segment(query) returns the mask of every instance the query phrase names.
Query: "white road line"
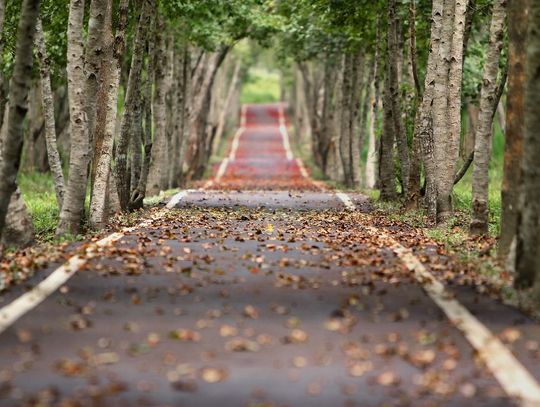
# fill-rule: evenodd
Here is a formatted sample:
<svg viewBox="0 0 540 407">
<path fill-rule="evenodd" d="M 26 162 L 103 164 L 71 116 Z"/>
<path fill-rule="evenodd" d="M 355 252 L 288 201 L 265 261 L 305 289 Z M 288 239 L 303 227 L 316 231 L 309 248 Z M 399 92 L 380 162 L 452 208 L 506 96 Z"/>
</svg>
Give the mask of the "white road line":
<svg viewBox="0 0 540 407">
<path fill-rule="evenodd" d="M 153 218 L 144 220 L 134 227 L 129 227 L 125 228 L 120 232 L 113 233 L 95 243 L 89 245 L 85 250 L 84 255 L 75 255 L 68 259 L 66 263 L 55 270 L 34 288 L 0 309 L 0 335 L 20 318 L 37 306 L 64 284 L 94 256 L 97 248 L 104 247 L 121 239 L 125 234 L 137 229 L 149 226 L 153 220 L 157 218 L 175 206 L 182 199 L 189 194 L 192 190 L 185 190 L 174 195 L 164 209 L 160 211 Z"/>
<path fill-rule="evenodd" d="M 422 286 L 431 299 L 439 306 L 456 328 L 461 331 L 505 391 L 511 397 L 519 399 L 523 407 L 540 407 L 540 385 L 528 371 L 492 332 L 455 299 L 453 299 L 442 283 L 431 273 L 425 267 L 410 249 L 404 247 L 389 235 L 378 229 L 368 225 L 366 228 L 386 240 L 392 243 L 392 249 L 409 270 L 414 273 L 415 278 Z M 348 195 L 338 191 L 335 195 L 341 200 L 347 209 L 354 210 L 356 206 Z"/>
<path fill-rule="evenodd" d="M 235 160 L 241 136 L 245 130 L 247 119 L 247 105 L 243 105 L 241 109 L 240 127 L 235 134 L 233 139 L 229 156 L 224 158 L 221 162 L 217 172 L 215 178 L 206 182 L 203 189 L 207 189 L 219 182 L 224 175 L 230 162 Z"/>
<path fill-rule="evenodd" d="M 301 174 L 304 178 L 309 179 L 309 175 L 304 164 L 302 160 L 298 158 L 296 158 L 296 161 L 299 168 Z"/>
<path fill-rule="evenodd" d="M 293 154 L 291 149 L 289 137 L 286 125 L 284 113 L 283 105 L 280 105 L 278 110 L 279 114 L 279 129 L 282 136 L 284 148 L 285 150 L 287 160 L 293 160 Z"/>
</svg>

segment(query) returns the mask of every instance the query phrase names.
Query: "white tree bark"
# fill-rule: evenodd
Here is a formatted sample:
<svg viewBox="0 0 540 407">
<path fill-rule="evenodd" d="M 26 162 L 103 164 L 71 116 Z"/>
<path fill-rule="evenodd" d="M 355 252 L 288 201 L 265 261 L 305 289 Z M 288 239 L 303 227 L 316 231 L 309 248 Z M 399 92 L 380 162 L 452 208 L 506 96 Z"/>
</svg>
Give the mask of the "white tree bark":
<svg viewBox="0 0 540 407">
<path fill-rule="evenodd" d="M 472 234 L 486 234 L 488 230 L 489 206 L 488 199 L 489 177 L 489 165 L 491 154 L 493 114 L 496 108 L 497 80 L 500 57 L 503 46 L 506 10 L 506 0 L 495 0 L 493 5 L 490 29 L 490 35 L 488 48 L 484 66 L 484 71 L 480 99 L 480 109 L 475 140 L 472 189 L 472 216 L 470 230 Z"/>
<path fill-rule="evenodd" d="M 67 69 L 70 116 L 71 149 L 68 180 L 65 197 L 60 215 L 60 220 L 57 230 L 57 235 L 75 234 L 79 233 L 84 212 L 87 182 L 87 173 L 89 157 L 89 145 L 87 121 L 85 107 L 84 85 L 85 81 L 84 70 L 84 43 L 83 34 L 84 12 L 84 0 L 70 0 L 68 31 Z"/>
<path fill-rule="evenodd" d="M 19 168 L 23 141 L 23 126 L 28 107 L 27 99 L 32 71 L 32 53 L 36 22 L 39 15 L 39 0 L 23 0 L 17 35 L 17 45 L 10 87 L 10 96 L 7 108 L 8 109 L 7 118 L 4 123 L 5 133 L 3 137 L 3 149 L 1 153 L 0 174 L 0 234 L 3 231 L 12 194 L 17 190 L 16 179 Z"/>
<path fill-rule="evenodd" d="M 50 70 L 50 63 L 47 52 L 41 20 L 42 19 L 38 19 L 36 27 L 36 39 L 37 53 L 39 60 L 40 68 L 41 100 L 44 118 L 45 135 L 49 165 L 51 169 L 57 202 L 60 210 L 62 207 L 65 191 L 64 177 L 60 157 L 58 150 L 55 124 L 54 109 L 54 101 L 51 87 Z"/>
</svg>

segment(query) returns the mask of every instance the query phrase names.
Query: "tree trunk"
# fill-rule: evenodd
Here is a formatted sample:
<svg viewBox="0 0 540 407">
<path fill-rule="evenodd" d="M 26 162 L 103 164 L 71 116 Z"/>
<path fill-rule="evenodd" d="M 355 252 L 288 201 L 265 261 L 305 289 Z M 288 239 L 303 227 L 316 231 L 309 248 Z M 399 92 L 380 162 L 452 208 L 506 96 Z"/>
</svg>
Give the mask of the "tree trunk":
<svg viewBox="0 0 540 407">
<path fill-rule="evenodd" d="M 380 199 L 384 201 L 391 201 L 397 199 L 397 195 L 394 172 L 394 160 L 395 124 L 392 98 L 393 96 L 391 74 L 391 62 L 387 51 L 387 56 L 385 64 L 383 107 L 384 114 L 383 119 L 383 126 L 380 144 L 379 178 L 380 180 Z"/>
<path fill-rule="evenodd" d="M 39 60 L 40 70 L 41 96 L 41 100 L 45 124 L 45 133 L 48 161 L 51 169 L 57 202 L 60 210 L 62 207 L 65 191 L 64 177 L 59 153 L 57 144 L 54 111 L 54 101 L 51 87 L 50 70 L 50 61 L 48 57 L 46 48 L 42 26 L 41 19 L 38 19 L 36 27 L 36 39 L 37 55 Z"/>
<path fill-rule="evenodd" d="M 360 174 L 361 156 L 364 140 L 365 126 L 364 113 L 368 107 L 362 109 L 362 94 L 365 86 L 364 75 L 364 68 L 365 62 L 363 53 L 359 51 L 352 56 L 353 70 L 353 79 L 351 93 L 351 106 L 350 123 L 349 127 L 350 131 L 350 142 L 351 186 L 356 189 L 360 186 Z"/>
<path fill-rule="evenodd" d="M 152 137 L 153 125 L 152 118 L 153 86 L 155 79 L 156 47 L 155 49 L 156 37 L 156 23 L 153 19 L 150 34 L 148 38 L 148 54 L 146 72 L 145 86 L 143 90 L 143 97 L 144 135 L 144 153 L 138 187 L 133 192 L 130 201 L 130 208 L 133 210 L 142 208 L 146 194 L 146 189 L 151 159 L 153 143 Z"/>
<path fill-rule="evenodd" d="M 508 79 L 505 139 L 503 180 L 501 193 L 502 203 L 501 235 L 499 242 L 498 253 L 501 258 L 507 258 L 512 242 L 515 238 L 518 226 L 519 206 L 519 198 L 522 181 L 521 165 L 523 154 L 523 134 L 524 112 L 525 77 L 526 44 L 527 38 L 527 10 L 528 0 L 513 0 L 508 3 L 508 31 L 509 41 L 508 64 Z"/>
<path fill-rule="evenodd" d="M 409 177 L 409 190 L 406 198 L 408 207 L 418 208 L 420 202 L 421 188 L 421 158 L 422 154 L 421 147 L 421 141 L 419 135 L 413 132 L 410 172 Z M 420 106 L 422 99 L 422 88 L 419 77 L 417 65 L 416 25 L 416 0 L 411 0 L 409 8 L 409 32 L 410 48 L 409 52 L 412 75 L 414 83 L 415 94 L 414 103 L 414 109 L 416 113 L 415 120 L 415 124 L 419 119 L 420 111 Z"/>
<path fill-rule="evenodd" d="M 379 28 L 377 28 L 376 41 L 377 43 L 372 67 L 370 77 L 370 91 L 369 96 L 370 100 L 369 123 L 369 134 L 367 158 L 365 171 L 366 177 L 366 186 L 371 189 L 377 188 L 378 178 L 377 166 L 378 160 L 377 138 L 376 134 L 379 98 L 379 81 L 380 59 L 380 35 Z"/>
<path fill-rule="evenodd" d="M 94 228 L 102 228 L 105 224 L 109 213 L 117 191 L 111 171 L 112 157 L 117 118 L 117 107 L 123 55 L 125 47 L 125 33 L 128 20 L 128 0 L 121 0 L 118 12 L 119 16 L 118 25 L 114 39 L 112 37 L 112 1 L 109 2 L 107 11 L 104 36 L 105 52 L 104 61 L 106 61 L 101 71 L 102 83 L 98 95 L 99 104 L 96 117 L 95 138 L 96 144 L 94 161 L 95 169 L 95 174 L 90 207 L 90 225 Z"/>
<path fill-rule="evenodd" d="M 522 206 L 517 239 L 516 254 L 516 270 L 517 274 L 515 284 L 518 288 L 522 288 L 534 286 L 536 305 L 540 307 L 540 259 L 538 255 L 540 248 L 540 173 L 538 165 L 538 157 L 540 157 L 540 116 L 537 111 L 540 104 L 540 36 L 540 3 L 532 0 L 529 4 L 526 64 L 526 71 L 524 115 L 524 128 L 522 174 L 523 183 L 521 202 Z"/>
<path fill-rule="evenodd" d="M 388 0 L 388 20 L 387 43 L 387 61 L 388 67 L 386 72 L 389 77 L 389 86 L 388 90 L 392 96 L 386 101 L 391 103 L 393 125 L 394 136 L 397 146 L 400 165 L 400 176 L 402 188 L 402 194 L 405 198 L 408 193 L 409 178 L 410 170 L 409 154 L 406 133 L 403 128 L 401 114 L 399 86 L 398 53 L 398 26 L 396 14 L 396 0 Z"/>
<path fill-rule="evenodd" d="M 15 58 L 10 86 L 10 96 L 8 104 L 8 111 L 3 139 L 2 161 L 0 165 L 0 235 L 6 223 L 6 217 L 12 194 L 16 191 L 16 179 L 20 164 L 23 139 L 23 126 L 28 107 L 28 94 L 32 71 L 32 53 L 36 23 L 39 16 L 39 0 L 24 0 L 22 6 L 17 33 L 17 45 L 15 53 Z"/>
<path fill-rule="evenodd" d="M 105 29 L 106 17 L 109 0 L 91 0 L 89 14 L 87 42 L 84 60 L 85 84 L 84 83 L 85 104 L 85 109 L 87 117 L 90 146 L 93 150 L 94 144 L 93 140 L 95 128 L 97 107 L 97 96 L 100 85 L 100 70 L 102 67 L 104 45 L 103 38 Z"/>
<path fill-rule="evenodd" d="M 504 33 L 506 0 L 495 0 L 492 11 L 489 43 L 484 66 L 484 70 L 480 100 L 480 110 L 475 142 L 472 190 L 472 215 L 470 231 L 474 235 L 488 234 L 489 204 L 488 200 L 489 174 L 489 163 L 491 155 L 493 113 L 496 108 L 497 76 L 499 69 L 499 62 L 504 40 Z"/>
<path fill-rule="evenodd" d="M 56 231 L 58 235 L 70 234 L 75 235 L 79 233 L 84 212 L 87 182 L 87 168 L 89 157 L 89 147 L 88 130 L 85 109 L 86 100 L 83 91 L 85 81 L 84 74 L 84 44 L 83 35 L 84 11 L 84 0 L 70 0 L 68 31 L 68 60 L 67 67 L 70 116 L 70 124 L 71 146 L 68 181 L 64 200 L 60 214 L 60 221 Z"/>
<path fill-rule="evenodd" d="M 434 155 L 433 112 L 433 106 L 435 93 L 439 55 L 439 51 L 441 44 L 444 0 L 434 0 L 432 4 L 432 17 L 429 52 L 424 83 L 424 92 L 417 116 L 416 117 L 414 131 L 414 138 L 420 139 L 426 181 L 425 204 L 429 218 L 436 219 L 436 163 Z"/>
<path fill-rule="evenodd" d="M 436 172 L 436 214 L 437 222 L 445 222 L 453 213 L 451 196 L 455 178 L 457 160 L 459 156 L 459 147 L 461 127 L 461 97 L 463 62 L 463 39 L 466 13 L 468 0 L 444 0 L 444 15 L 442 29 L 442 40 L 439 49 L 439 64 L 437 68 L 437 74 L 433 104 L 434 153 Z"/>
<path fill-rule="evenodd" d="M 156 32 L 156 53 L 155 76 L 155 96 L 153 106 L 154 137 L 151 154 L 151 160 L 146 189 L 146 193 L 151 196 L 156 195 L 167 187 L 163 183 L 164 174 L 167 174 L 167 164 L 166 160 L 167 150 L 167 126 L 166 95 L 168 91 L 167 69 L 168 65 L 168 58 L 166 46 L 166 34 L 164 30 L 163 16 L 159 16 Z"/>
<path fill-rule="evenodd" d="M 341 159 L 343 167 L 344 180 L 346 187 L 352 187 L 353 185 L 351 169 L 352 168 L 351 161 L 351 115 L 353 112 L 352 106 L 353 102 L 352 99 L 353 77 L 354 73 L 353 66 L 353 55 L 348 53 L 343 56 L 342 73 L 343 79 L 341 85 L 341 92 L 339 111 L 340 112 L 339 121 L 340 125 L 339 130 L 339 138 Z"/>
<path fill-rule="evenodd" d="M 155 0 L 143 0 L 143 2 L 135 37 L 131 62 L 131 67 L 126 92 L 124 108 L 120 129 L 120 133 L 117 140 L 115 162 L 115 174 L 118 191 L 120 206 L 123 211 L 129 210 L 130 192 L 130 174 L 128 170 L 128 154 L 131 136 L 134 129 L 134 124 L 137 120 L 136 115 L 140 110 L 136 106 L 141 103 L 140 87 L 141 85 L 141 74 L 144 58 L 145 44 L 150 23 L 151 18 L 155 10 Z"/>
<path fill-rule="evenodd" d="M 235 64 L 233 74 L 228 88 L 226 97 L 219 117 L 218 124 L 216 132 L 214 145 L 213 152 L 215 153 L 219 147 L 222 138 L 225 130 L 227 115 L 231 112 L 230 108 L 233 96 L 236 89 L 238 85 L 240 77 L 240 71 L 242 66 L 242 62 L 239 58 Z"/>
<path fill-rule="evenodd" d="M 205 159 L 207 155 L 207 138 L 206 129 L 208 109 L 211 98 L 211 91 L 215 76 L 230 48 L 224 47 L 219 51 L 212 54 L 209 58 L 206 69 L 200 81 L 200 85 L 196 88 L 197 90 L 193 95 L 192 109 L 190 113 L 190 134 L 188 142 L 188 157 L 189 163 L 188 178 L 195 179 L 202 177 L 206 164 Z"/>
</svg>

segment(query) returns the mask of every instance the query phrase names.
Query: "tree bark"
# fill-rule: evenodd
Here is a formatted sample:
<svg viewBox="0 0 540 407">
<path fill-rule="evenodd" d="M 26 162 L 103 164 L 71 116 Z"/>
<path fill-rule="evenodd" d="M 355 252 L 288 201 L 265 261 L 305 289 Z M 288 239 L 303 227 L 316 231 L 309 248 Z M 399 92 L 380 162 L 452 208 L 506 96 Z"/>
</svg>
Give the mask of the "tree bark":
<svg viewBox="0 0 540 407">
<path fill-rule="evenodd" d="M 387 75 L 389 75 L 389 86 L 388 90 L 391 94 L 391 98 L 386 101 L 391 103 L 394 137 L 396 141 L 400 165 L 400 176 L 403 196 L 406 197 L 408 192 L 410 169 L 409 155 L 407 137 L 402 124 L 399 87 L 398 51 L 398 26 L 396 14 L 396 0 L 388 0 L 388 20 L 387 43 Z"/>
<path fill-rule="evenodd" d="M 508 64 L 508 81 L 504 157 L 504 167 L 501 196 L 502 202 L 501 234 L 499 242 L 498 253 L 501 258 L 507 258 L 512 242 L 515 238 L 518 226 L 519 206 L 519 198 L 522 181 L 521 163 L 523 155 L 523 135 L 525 80 L 525 67 L 528 18 L 527 16 L 528 0 L 513 0 L 508 3 L 508 33 L 509 41 Z"/>
<path fill-rule="evenodd" d="M 471 235 L 482 235 L 488 233 L 489 210 L 489 163 L 491 155 L 493 115 L 497 102 L 497 76 L 499 69 L 500 57 L 503 45 L 506 8 L 506 0 L 495 0 L 492 11 L 489 42 L 484 67 L 484 71 L 480 99 L 480 110 L 475 142 L 472 190 L 472 217 L 470 227 Z"/>
<path fill-rule="evenodd" d="M 439 223 L 447 220 L 453 214 L 452 201 L 452 192 L 459 150 L 461 126 L 461 97 L 463 62 L 463 39 L 466 13 L 468 0 L 444 0 L 444 14 L 435 88 L 433 103 L 433 123 L 434 153 L 436 174 L 435 178 L 436 208 L 436 219 Z"/>
<path fill-rule="evenodd" d="M 112 37 L 112 1 L 109 2 L 107 11 L 104 36 L 105 52 L 105 63 L 101 73 L 103 82 L 98 94 L 99 102 L 96 119 L 95 138 L 96 144 L 94 161 L 95 169 L 95 175 L 90 208 L 90 226 L 97 229 L 102 228 L 105 224 L 117 191 L 111 171 L 112 157 L 117 117 L 118 92 L 121 78 L 122 61 L 125 48 L 125 35 L 128 19 L 128 0 L 121 0 L 118 12 L 119 16 L 118 25 L 114 39 Z"/>
<path fill-rule="evenodd" d="M 409 8 L 409 32 L 410 50 L 409 52 L 412 75 L 414 83 L 415 94 L 414 101 L 414 108 L 416 113 L 415 120 L 415 124 L 419 119 L 420 111 L 420 106 L 422 99 L 422 88 L 419 77 L 417 65 L 416 25 L 416 0 L 411 0 Z M 420 202 L 421 188 L 421 160 L 422 156 L 421 145 L 421 141 L 419 135 L 413 132 L 410 172 L 409 177 L 409 188 L 407 198 L 407 205 L 413 208 L 417 208 Z"/>
<path fill-rule="evenodd" d="M 104 48 L 103 38 L 105 30 L 106 17 L 109 0 L 91 0 L 89 12 L 88 31 L 87 41 L 84 62 L 85 82 L 84 87 L 85 101 L 86 103 L 85 108 L 88 124 L 88 130 L 90 146 L 93 150 L 94 142 L 93 143 L 95 129 L 97 106 L 97 96 L 100 85 L 100 70 L 102 67 Z"/>
<path fill-rule="evenodd" d="M 116 145 L 115 168 L 115 174 L 118 191 L 119 201 L 122 211 L 129 211 L 130 189 L 130 174 L 128 170 L 128 155 L 130 140 L 136 120 L 136 113 L 141 110 L 136 107 L 141 101 L 140 89 L 141 83 L 141 74 L 144 58 L 145 44 L 152 14 L 155 10 L 155 0 L 143 0 L 142 6 L 134 42 L 130 72 L 126 92 L 124 109 L 121 121 L 120 132 Z"/>
<path fill-rule="evenodd" d="M 166 98 L 168 90 L 167 70 L 169 61 L 166 46 L 166 34 L 164 31 L 164 24 L 163 17 L 159 15 L 156 32 L 156 53 L 155 76 L 155 96 L 153 106 L 154 137 L 151 154 L 151 159 L 146 190 L 147 195 L 156 195 L 167 187 L 164 183 L 164 176 L 167 172 L 167 123 Z"/>
<path fill-rule="evenodd" d="M 85 109 L 85 96 L 83 91 L 85 82 L 84 73 L 84 44 L 83 35 L 84 11 L 84 0 L 71 0 L 69 10 L 68 35 L 68 60 L 67 67 L 70 116 L 70 124 L 71 146 L 68 181 L 64 200 L 60 214 L 60 220 L 57 229 L 57 235 L 63 235 L 70 234 L 75 235 L 79 233 L 84 212 L 87 182 L 87 168 L 89 157 L 89 147 L 88 130 Z"/>
<path fill-rule="evenodd" d="M 534 287 L 536 305 L 540 307 L 540 259 L 538 255 L 540 248 L 540 172 L 538 164 L 538 157 L 540 157 L 540 139 L 538 135 L 540 131 L 540 116 L 537 111 L 540 103 L 540 3 L 532 0 L 529 4 L 526 67 L 525 73 L 526 77 L 525 87 L 523 157 L 522 166 L 523 187 L 521 191 L 521 202 L 522 206 L 518 232 L 515 258 L 517 275 L 514 284 L 519 288 Z"/>
<path fill-rule="evenodd" d="M 376 188 L 378 180 L 377 173 L 377 164 L 378 160 L 376 131 L 377 123 L 377 117 L 379 101 L 379 81 L 380 51 L 379 30 L 377 27 L 376 41 L 377 43 L 372 67 L 370 77 L 370 91 L 369 95 L 370 99 L 368 149 L 365 173 L 366 175 L 366 186 L 371 189 Z"/>
<path fill-rule="evenodd" d="M 395 131 L 395 124 L 392 97 L 393 97 L 391 76 L 390 69 L 391 62 L 388 56 L 388 49 L 385 65 L 384 87 L 383 104 L 383 127 L 380 142 L 379 181 L 380 179 L 380 199 L 384 201 L 392 201 L 397 199 L 397 195 L 394 171 L 394 153 Z"/>
<path fill-rule="evenodd" d="M 424 92 L 417 116 L 415 121 L 414 138 L 420 139 L 426 181 L 425 204 L 429 218 L 436 219 L 436 187 L 435 183 L 436 175 L 436 164 L 434 154 L 433 111 L 439 56 L 439 50 L 441 46 L 442 38 L 442 29 L 444 0 L 434 0 L 432 4 L 432 10 L 430 40 L 429 52 L 424 83 Z"/>
<path fill-rule="evenodd" d="M 57 202 L 59 209 L 63 208 L 62 207 L 65 191 L 65 187 L 64 178 L 60 156 L 58 151 L 54 112 L 54 101 L 51 87 L 50 70 L 50 61 L 48 57 L 46 47 L 42 26 L 41 19 L 38 19 L 36 26 L 36 37 L 37 55 L 39 60 L 40 70 L 41 96 L 41 100 L 45 124 L 45 133 L 48 161 L 51 169 Z"/>
<path fill-rule="evenodd" d="M 10 96 L 8 104 L 7 122 L 5 124 L 5 134 L 3 138 L 2 159 L 0 165 L 0 235 L 6 223 L 6 217 L 12 194 L 16 191 L 16 179 L 20 164 L 23 141 L 23 126 L 28 107 L 28 99 L 29 85 L 32 73 L 32 53 L 36 22 L 39 16 L 40 0 L 23 0 L 17 33 L 17 44 L 13 69 L 13 73 L 10 84 Z"/>
<path fill-rule="evenodd" d="M 343 167 L 344 182 L 347 187 L 353 187 L 352 173 L 351 146 L 351 116 L 353 112 L 352 106 L 353 102 L 352 98 L 353 80 L 354 73 L 353 64 L 353 55 L 348 53 L 343 56 L 342 71 L 343 79 L 341 85 L 341 93 L 339 110 L 340 114 L 339 119 L 340 126 L 339 130 L 340 134 L 339 138 L 341 159 Z"/>
<path fill-rule="evenodd" d="M 214 148 L 214 153 L 216 152 L 221 142 L 225 129 L 227 116 L 230 112 L 230 108 L 233 96 L 236 89 L 238 85 L 240 77 L 240 71 L 242 66 L 242 62 L 239 58 L 235 64 L 233 74 L 228 88 L 226 97 L 221 111 L 219 117 L 218 124 L 215 137 Z"/>
<path fill-rule="evenodd" d="M 142 163 L 141 173 L 138 186 L 133 192 L 130 201 L 130 206 L 131 210 L 139 209 L 143 207 L 144 199 L 146 195 L 146 190 L 149 168 L 150 168 L 153 143 L 152 137 L 153 127 L 152 103 L 153 101 L 153 86 L 155 79 L 156 47 L 155 49 L 156 39 L 156 25 L 155 18 L 152 22 L 150 34 L 147 41 L 148 47 L 148 56 L 147 60 L 145 84 L 143 91 L 143 104 L 144 127 L 143 131 L 144 143 L 144 153 Z"/>
</svg>

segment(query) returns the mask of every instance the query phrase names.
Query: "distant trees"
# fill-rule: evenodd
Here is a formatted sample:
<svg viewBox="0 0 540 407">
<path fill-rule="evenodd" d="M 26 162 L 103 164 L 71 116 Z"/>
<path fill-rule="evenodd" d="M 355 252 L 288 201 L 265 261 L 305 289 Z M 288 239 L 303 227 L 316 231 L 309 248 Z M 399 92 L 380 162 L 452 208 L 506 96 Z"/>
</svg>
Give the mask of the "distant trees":
<svg viewBox="0 0 540 407">
<path fill-rule="evenodd" d="M 217 113 L 213 106 L 222 106 L 225 101 L 216 101 L 227 98 L 227 105 L 238 105 L 239 93 L 234 91 L 245 77 L 244 58 L 231 51 L 233 45 L 247 36 L 260 40 L 276 30 L 276 23 L 269 15 L 264 2 L 239 0 L 171 2 L 148 0 L 138 3 L 128 0 L 73 0 L 66 2 L 43 0 L 40 19 L 37 0 L 25 0 L 21 3 L 0 1 L 0 51 L 3 63 L 0 70 L 0 108 L 4 99 L 4 78 L 11 76 L 8 111 L 3 129 L 0 192 L 0 234 L 3 228 L 21 160 L 23 137 L 28 152 L 25 159 L 31 161 L 39 150 L 46 161 L 38 167 L 52 172 L 60 215 L 57 235 L 78 234 L 86 223 L 93 228 L 103 228 L 112 212 L 119 209 L 126 211 L 141 208 L 144 197 L 201 177 L 214 147 L 216 131 L 221 136 L 237 112 L 229 110 Z M 31 223 L 21 221 L 18 214 L 26 213 L 20 194 L 15 194 L 10 225 L 17 224 L 31 234 Z M 38 95 L 37 103 L 32 99 L 31 137 L 24 137 L 27 94 L 31 90 Z M 219 75 L 221 83 L 214 82 L 226 56 L 237 68 Z M 13 43 L 13 22 L 19 22 L 18 41 Z M 219 90 L 230 83 L 231 88 L 228 94 Z M 34 71 L 32 60 L 33 47 L 37 57 Z"/>
</svg>

